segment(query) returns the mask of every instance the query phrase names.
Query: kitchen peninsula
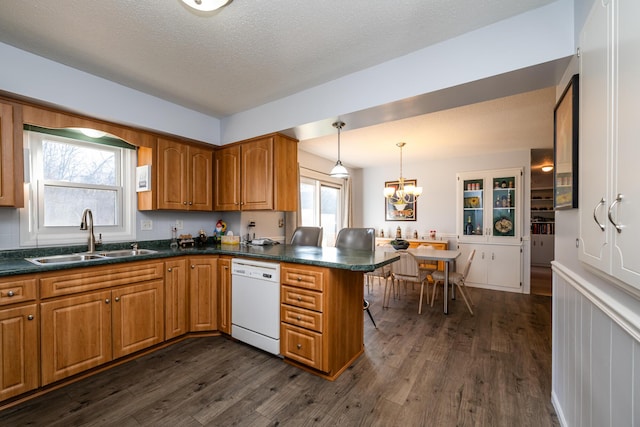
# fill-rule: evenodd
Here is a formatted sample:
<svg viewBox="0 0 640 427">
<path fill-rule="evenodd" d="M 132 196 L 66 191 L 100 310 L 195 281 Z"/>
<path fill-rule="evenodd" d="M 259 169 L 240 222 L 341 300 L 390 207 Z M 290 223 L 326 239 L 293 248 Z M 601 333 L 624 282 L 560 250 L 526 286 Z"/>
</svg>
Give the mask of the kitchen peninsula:
<svg viewBox="0 0 640 427">
<path fill-rule="evenodd" d="M 84 252 L 87 246 L 0 252 L 0 322 L 5 338 L 0 349 L 0 361 L 11 370 L 3 373 L 4 382 L 0 391 L 0 409 L 160 348 L 200 334 L 230 334 L 231 258 L 243 258 L 277 262 L 281 264 L 281 352 L 285 361 L 329 380 L 337 378 L 363 351 L 363 274 L 394 261 L 398 256 L 386 253 L 284 245 L 264 246 L 220 245 L 171 250 L 168 242 L 142 242 L 142 247 L 156 252 L 132 256 L 68 263 L 35 265 L 24 258 Z M 310 307 L 303 304 L 310 298 L 315 302 Z M 117 244 L 101 250 L 118 250 Z"/>
</svg>

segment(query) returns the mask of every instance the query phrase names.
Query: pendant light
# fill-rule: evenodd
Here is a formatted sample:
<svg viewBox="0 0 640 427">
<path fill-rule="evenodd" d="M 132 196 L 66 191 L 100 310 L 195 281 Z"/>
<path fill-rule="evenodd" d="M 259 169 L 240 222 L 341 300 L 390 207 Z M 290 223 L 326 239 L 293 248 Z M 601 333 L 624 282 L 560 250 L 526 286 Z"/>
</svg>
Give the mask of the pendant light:
<svg viewBox="0 0 640 427">
<path fill-rule="evenodd" d="M 337 161 L 335 165 L 330 172 L 330 176 L 337 178 L 348 178 L 349 174 L 346 168 L 342 164 L 340 157 L 340 132 L 345 123 L 341 121 L 334 122 L 332 125 L 338 129 L 338 157 Z"/>
<path fill-rule="evenodd" d="M 182 0 L 185 4 L 194 9 L 201 11 L 208 12 L 216 10 L 226 5 L 231 0 Z"/>
</svg>

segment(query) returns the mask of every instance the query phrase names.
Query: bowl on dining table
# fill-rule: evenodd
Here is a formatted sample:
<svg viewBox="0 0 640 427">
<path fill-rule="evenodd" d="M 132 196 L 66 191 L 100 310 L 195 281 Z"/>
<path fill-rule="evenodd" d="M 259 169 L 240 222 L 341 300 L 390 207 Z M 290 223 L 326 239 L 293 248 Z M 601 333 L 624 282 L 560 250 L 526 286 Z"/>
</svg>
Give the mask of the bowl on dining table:
<svg viewBox="0 0 640 427">
<path fill-rule="evenodd" d="M 400 239 L 396 239 L 390 242 L 390 244 L 397 250 L 403 250 L 407 249 L 410 245 L 408 241 Z"/>
</svg>

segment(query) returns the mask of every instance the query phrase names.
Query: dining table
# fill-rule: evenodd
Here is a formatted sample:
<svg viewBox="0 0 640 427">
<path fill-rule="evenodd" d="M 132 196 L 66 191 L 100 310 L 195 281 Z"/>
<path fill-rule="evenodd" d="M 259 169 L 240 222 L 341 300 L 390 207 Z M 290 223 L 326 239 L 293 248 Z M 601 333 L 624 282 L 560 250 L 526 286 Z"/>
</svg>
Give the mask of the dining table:
<svg viewBox="0 0 640 427">
<path fill-rule="evenodd" d="M 430 248 L 422 249 L 410 248 L 406 250 L 411 253 L 419 261 L 443 261 L 444 265 L 445 282 L 443 287 L 444 289 L 444 314 L 448 314 L 448 296 L 449 274 L 449 270 L 450 264 L 454 262 L 459 257 L 461 253 L 459 250 L 445 250 Z M 455 297 L 454 289 L 452 287 L 452 297 Z"/>
</svg>

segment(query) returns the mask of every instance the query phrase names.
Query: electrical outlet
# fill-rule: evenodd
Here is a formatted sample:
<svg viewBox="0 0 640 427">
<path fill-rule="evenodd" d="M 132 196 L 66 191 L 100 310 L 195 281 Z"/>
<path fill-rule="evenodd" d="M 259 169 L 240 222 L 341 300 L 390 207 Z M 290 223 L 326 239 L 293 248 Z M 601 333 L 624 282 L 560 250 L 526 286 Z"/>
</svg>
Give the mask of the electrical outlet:
<svg viewBox="0 0 640 427">
<path fill-rule="evenodd" d="M 183 220 L 176 220 L 175 225 L 177 230 L 182 230 L 184 226 L 183 224 Z"/>
<path fill-rule="evenodd" d="M 141 230 L 152 230 L 153 228 L 153 224 L 152 220 L 142 220 L 141 223 Z"/>
<path fill-rule="evenodd" d="M 278 221 L 278 227 L 280 228 L 284 227 L 284 219 L 282 218 L 281 217 Z"/>
</svg>

